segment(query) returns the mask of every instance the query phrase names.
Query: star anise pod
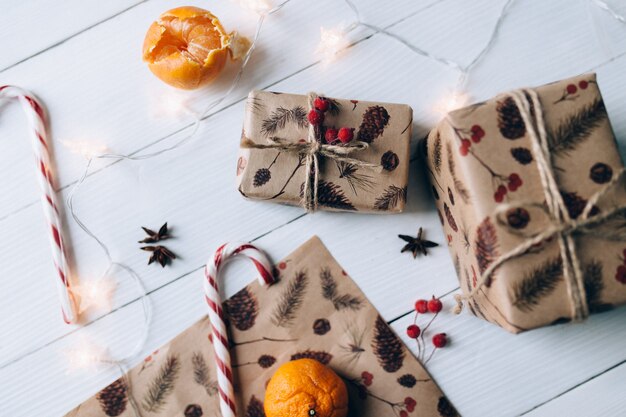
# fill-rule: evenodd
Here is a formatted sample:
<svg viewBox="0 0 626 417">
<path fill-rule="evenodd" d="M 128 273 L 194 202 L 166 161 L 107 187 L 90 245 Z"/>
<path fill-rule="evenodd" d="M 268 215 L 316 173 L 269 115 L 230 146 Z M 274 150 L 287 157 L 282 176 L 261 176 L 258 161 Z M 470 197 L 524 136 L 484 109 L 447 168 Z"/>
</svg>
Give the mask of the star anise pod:
<svg viewBox="0 0 626 417">
<path fill-rule="evenodd" d="M 152 252 L 152 254 L 149 259 L 148 264 L 149 265 L 154 262 L 158 262 L 163 268 L 174 259 L 176 259 L 176 255 L 164 246 L 156 245 L 158 246 L 147 246 L 141 247 L 142 250 Z"/>
<path fill-rule="evenodd" d="M 408 243 L 402 248 L 401 253 L 407 251 L 411 251 L 414 257 L 415 259 L 419 252 L 426 256 L 428 254 L 427 249 L 438 246 L 438 244 L 434 242 L 428 240 L 422 239 L 423 234 L 423 230 L 420 226 L 418 233 L 416 237 L 405 235 L 399 235 L 397 236 Z"/>
<path fill-rule="evenodd" d="M 164 240 L 170 237 L 168 234 L 168 227 L 167 222 L 162 225 L 160 229 L 156 232 L 152 230 L 145 227 L 141 227 L 148 236 L 142 240 L 137 243 L 155 243 L 159 241 Z"/>
</svg>

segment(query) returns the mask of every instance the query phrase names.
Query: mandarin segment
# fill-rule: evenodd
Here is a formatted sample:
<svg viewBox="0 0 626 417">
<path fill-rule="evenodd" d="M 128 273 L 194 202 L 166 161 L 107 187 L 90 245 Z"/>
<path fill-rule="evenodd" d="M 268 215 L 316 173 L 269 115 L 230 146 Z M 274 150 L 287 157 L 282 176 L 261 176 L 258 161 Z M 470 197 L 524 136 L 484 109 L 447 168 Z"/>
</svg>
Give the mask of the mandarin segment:
<svg viewBox="0 0 626 417">
<path fill-rule="evenodd" d="M 159 19 L 151 24 L 144 40 L 143 49 L 143 60 L 148 63 L 149 69 L 161 80 L 175 87 L 183 89 L 194 89 L 210 83 L 217 77 L 223 68 L 229 55 L 234 55 L 230 47 L 232 42 L 241 43 L 241 38 L 232 33 L 226 33 L 218 18 L 208 11 L 195 7 L 186 6 L 173 9 L 162 14 Z"/>
<path fill-rule="evenodd" d="M 278 417 L 307 416 L 314 415 L 318 417 L 346 417 L 348 409 L 348 397 L 346 385 L 336 373 L 328 367 L 312 359 L 301 359 L 284 363 L 274 374 L 267 385 L 264 405 L 266 417 Z"/>
</svg>

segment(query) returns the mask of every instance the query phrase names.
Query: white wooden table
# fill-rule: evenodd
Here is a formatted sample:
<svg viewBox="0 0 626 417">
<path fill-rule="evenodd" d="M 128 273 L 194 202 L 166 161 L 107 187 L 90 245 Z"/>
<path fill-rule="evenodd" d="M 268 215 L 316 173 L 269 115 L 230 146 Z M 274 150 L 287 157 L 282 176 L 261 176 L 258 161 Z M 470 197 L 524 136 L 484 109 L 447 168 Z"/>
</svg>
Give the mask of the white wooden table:
<svg viewBox="0 0 626 417">
<path fill-rule="evenodd" d="M 455 85 L 456 72 L 409 52 L 405 46 L 382 35 L 359 29 L 350 35 L 354 43 L 333 65 L 323 66 L 314 54 L 321 26 L 330 27 L 353 20 L 349 7 L 337 0 L 294 0 L 268 19 L 252 62 L 235 92 L 203 123 L 195 140 L 181 150 L 144 162 L 100 163 L 78 194 L 75 206 L 83 219 L 112 249 L 113 256 L 141 273 L 155 309 L 145 355 L 167 341 L 205 314 L 201 290 L 201 267 L 211 251 L 222 241 L 252 240 L 277 260 L 317 233 L 384 316 L 401 335 L 412 318 L 409 312 L 416 297 L 442 296 L 449 307 L 458 284 L 444 243 L 423 260 L 399 253 L 398 233 L 413 233 L 421 225 L 434 241 L 445 242 L 418 161 L 412 167 L 407 211 L 403 215 L 381 216 L 319 213 L 307 216 L 298 208 L 244 201 L 233 185 L 245 96 L 252 87 L 300 93 L 313 90 L 340 97 L 407 103 L 414 108 L 414 143 L 438 121 L 434 106 Z M 164 112 L 163 105 L 172 100 L 172 90 L 153 77 L 141 60 L 141 46 L 146 27 L 162 12 L 181 3 L 163 0 L 110 0 L 24 1 L 0 0 L 0 84 L 14 84 L 33 90 L 49 108 L 60 189 L 66 195 L 84 168 L 85 160 L 62 143 L 88 141 L 120 153 L 147 152 L 172 145 L 192 122 L 190 114 Z M 53 282 L 54 277 L 24 119 L 17 105 L 0 106 L 0 416 L 59 416 L 119 376 L 114 369 L 68 374 L 63 351 L 76 345 L 83 334 L 108 345 L 113 356 L 127 352 L 142 324 L 138 295 L 127 276 L 115 274 L 118 284 L 112 313 L 89 316 L 90 325 L 77 330 L 62 324 Z M 464 416 L 624 416 L 626 408 L 626 308 L 591 317 L 586 323 L 546 328 L 515 336 L 468 315 L 445 314 L 439 322 L 452 339 L 452 346 L 438 353 L 427 369 Z M 470 75 L 468 91 L 474 99 L 484 99 L 504 90 L 543 83 L 592 70 L 596 71 L 613 126 L 624 150 L 626 138 L 626 27 L 585 0 L 516 0 L 491 51 Z M 504 0 L 358 0 L 364 21 L 392 30 L 419 47 L 462 63 L 470 62 L 488 40 Z M 147 254 L 138 250 L 139 226 L 157 227 L 167 219 L 176 237 L 169 246 L 182 257 L 167 269 L 146 265 Z M 79 277 L 94 277 L 106 264 L 100 249 L 73 222 L 67 221 Z M 252 33 L 257 17 L 231 2 L 214 0 L 194 3 L 219 15 L 227 29 Z M 216 83 L 199 93 L 182 96 L 196 112 L 226 89 L 237 68 L 231 64 Z M 240 273 L 231 273 L 225 290 L 229 296 L 254 276 L 241 265 Z M 626 11 L 623 0 L 609 2 L 623 15 Z"/>
</svg>

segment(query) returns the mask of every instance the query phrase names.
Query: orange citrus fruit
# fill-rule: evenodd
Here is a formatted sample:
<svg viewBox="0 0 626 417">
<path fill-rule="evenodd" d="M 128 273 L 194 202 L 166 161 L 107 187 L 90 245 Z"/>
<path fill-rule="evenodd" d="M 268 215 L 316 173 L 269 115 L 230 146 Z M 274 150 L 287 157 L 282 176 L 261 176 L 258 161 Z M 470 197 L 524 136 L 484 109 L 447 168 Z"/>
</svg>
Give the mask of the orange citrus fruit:
<svg viewBox="0 0 626 417">
<path fill-rule="evenodd" d="M 264 404 L 266 417 L 306 417 L 310 416 L 325 417 L 346 417 L 348 409 L 348 395 L 345 383 L 333 370 L 313 359 L 300 359 L 283 364 L 274 374 L 267 385 Z"/>
<path fill-rule="evenodd" d="M 149 28 L 143 43 L 143 60 L 148 63 L 150 70 L 163 81 L 175 87 L 183 89 L 194 89 L 207 84 L 216 78 L 223 68 L 229 54 L 233 55 L 231 43 L 242 42 L 242 38 L 237 38 L 236 33 L 227 34 L 221 24 L 218 18 L 208 11 L 197 7 L 186 6 L 176 8 L 163 13 Z"/>
</svg>

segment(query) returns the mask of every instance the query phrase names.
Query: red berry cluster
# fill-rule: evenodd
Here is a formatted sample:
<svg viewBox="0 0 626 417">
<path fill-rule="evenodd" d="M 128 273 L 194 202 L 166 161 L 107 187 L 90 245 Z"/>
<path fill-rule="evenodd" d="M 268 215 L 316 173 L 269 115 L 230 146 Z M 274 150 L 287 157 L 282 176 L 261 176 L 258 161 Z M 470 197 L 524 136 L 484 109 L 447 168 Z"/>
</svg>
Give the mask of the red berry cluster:
<svg viewBox="0 0 626 417">
<path fill-rule="evenodd" d="M 557 102 L 568 100 L 573 100 L 575 95 L 578 93 L 579 89 L 583 90 L 587 89 L 589 85 L 589 81 L 583 80 L 578 82 L 578 85 L 572 83 L 568 84 L 565 88 L 562 96 Z"/>
<path fill-rule="evenodd" d="M 507 192 L 514 192 L 524 183 L 518 173 L 511 173 L 506 180 L 508 185 L 500 184 L 494 194 L 495 201 L 499 203 L 502 202 Z"/>
<path fill-rule="evenodd" d="M 622 265 L 619 265 L 616 271 L 615 278 L 617 281 L 623 284 L 626 284 L 626 249 L 623 250 L 622 258 L 620 258 L 622 261 Z"/>
<path fill-rule="evenodd" d="M 320 128 L 325 119 L 325 114 L 330 108 L 331 104 L 329 100 L 323 97 L 315 97 L 313 105 L 314 108 L 309 111 L 307 118 L 310 124 Z M 336 143 L 346 144 L 352 141 L 354 137 L 354 128 L 343 127 L 339 129 L 329 128 L 325 129 L 324 138 L 328 144 L 338 144 Z"/>
<path fill-rule="evenodd" d="M 415 303 L 415 313 L 414 323 L 408 326 L 406 331 L 408 336 L 413 339 L 415 339 L 418 347 L 418 357 L 424 363 L 428 362 L 432 357 L 436 349 L 445 347 L 447 343 L 447 337 L 445 333 L 437 333 L 432 338 L 432 343 L 434 347 L 427 359 L 424 361 L 425 348 L 424 335 L 438 314 L 442 311 L 443 305 L 441 301 L 433 295 L 430 300 L 418 299 Z M 417 324 L 417 319 L 419 314 L 426 314 L 429 313 L 434 313 L 434 315 L 428 323 L 422 330 Z"/>
<path fill-rule="evenodd" d="M 484 129 L 478 125 L 473 125 L 468 132 L 464 131 L 459 131 L 463 133 L 469 134 L 469 138 L 464 136 L 461 139 L 461 145 L 459 151 L 462 156 L 467 156 L 470 150 L 472 143 L 479 143 L 485 135 Z"/>
</svg>

